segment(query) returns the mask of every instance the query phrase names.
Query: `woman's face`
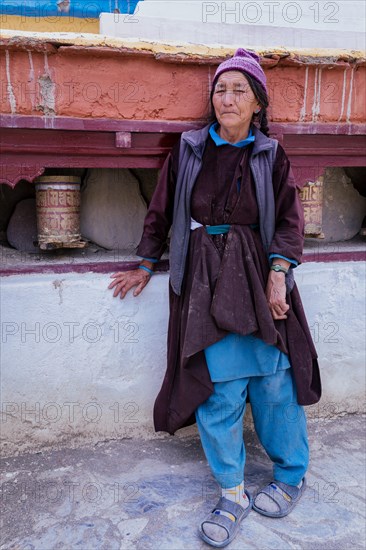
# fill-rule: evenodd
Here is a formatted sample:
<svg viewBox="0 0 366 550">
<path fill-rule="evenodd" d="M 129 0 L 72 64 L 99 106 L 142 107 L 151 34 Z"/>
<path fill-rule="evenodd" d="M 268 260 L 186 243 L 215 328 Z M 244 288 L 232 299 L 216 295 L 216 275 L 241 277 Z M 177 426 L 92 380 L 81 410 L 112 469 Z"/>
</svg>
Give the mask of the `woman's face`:
<svg viewBox="0 0 366 550">
<path fill-rule="evenodd" d="M 229 130 L 236 130 L 250 122 L 254 113 L 260 106 L 252 90 L 246 77 L 239 71 L 234 70 L 225 72 L 219 77 L 215 87 L 212 99 L 216 117 L 220 125 Z"/>
</svg>

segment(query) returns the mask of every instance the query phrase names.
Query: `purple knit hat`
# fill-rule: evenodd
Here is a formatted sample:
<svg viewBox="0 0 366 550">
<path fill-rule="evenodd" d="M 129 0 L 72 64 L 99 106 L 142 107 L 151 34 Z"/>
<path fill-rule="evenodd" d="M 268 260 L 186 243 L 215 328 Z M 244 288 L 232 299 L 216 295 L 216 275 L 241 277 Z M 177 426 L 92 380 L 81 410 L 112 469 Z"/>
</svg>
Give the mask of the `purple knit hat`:
<svg viewBox="0 0 366 550">
<path fill-rule="evenodd" d="M 244 71 L 260 83 L 267 93 L 266 81 L 267 82 L 266 76 L 259 63 L 260 57 L 254 52 L 240 48 L 235 53 L 233 57 L 226 60 L 219 65 L 214 76 L 213 85 L 221 74 L 227 71 L 236 70 Z"/>
</svg>

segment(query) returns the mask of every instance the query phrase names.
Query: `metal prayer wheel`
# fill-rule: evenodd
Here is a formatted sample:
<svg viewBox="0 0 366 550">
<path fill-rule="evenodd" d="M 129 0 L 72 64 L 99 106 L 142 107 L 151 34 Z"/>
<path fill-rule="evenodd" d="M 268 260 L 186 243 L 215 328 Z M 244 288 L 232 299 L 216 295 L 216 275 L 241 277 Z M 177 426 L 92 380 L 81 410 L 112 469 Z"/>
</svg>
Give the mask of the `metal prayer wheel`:
<svg viewBox="0 0 366 550">
<path fill-rule="evenodd" d="M 80 177 L 74 176 L 40 176 L 35 179 L 36 191 L 37 224 L 38 232 L 38 244 L 41 249 L 66 248 L 81 248 L 86 245 L 86 241 L 81 241 L 80 226 Z"/>
</svg>

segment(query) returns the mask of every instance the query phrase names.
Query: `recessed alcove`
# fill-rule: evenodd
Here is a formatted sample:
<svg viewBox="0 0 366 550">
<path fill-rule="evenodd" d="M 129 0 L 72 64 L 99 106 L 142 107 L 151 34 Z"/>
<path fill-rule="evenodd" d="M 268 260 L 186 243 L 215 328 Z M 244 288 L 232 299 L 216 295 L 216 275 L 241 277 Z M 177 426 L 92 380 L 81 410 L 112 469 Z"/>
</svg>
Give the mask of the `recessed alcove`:
<svg viewBox="0 0 366 550">
<path fill-rule="evenodd" d="M 142 234 L 144 218 L 159 176 L 159 168 L 46 168 L 43 175 L 78 175 L 81 179 L 81 236 L 88 243 L 84 249 L 68 248 L 41 250 L 31 243 L 37 242 L 35 192 L 35 184 L 21 179 L 13 189 L 5 184 L 0 184 L 0 232 L 1 254 L 3 269 L 12 271 L 41 270 L 43 266 L 58 269 L 76 268 L 83 270 L 89 266 L 99 271 L 103 265 L 107 269 L 114 264 L 127 269 L 140 259 L 134 254 Z M 305 262 L 307 254 L 331 255 L 358 250 L 362 243 L 364 216 L 366 208 L 366 190 L 365 167 L 330 167 L 314 182 L 307 183 L 301 193 L 306 218 Z M 168 247 L 159 268 L 167 267 Z"/>
</svg>

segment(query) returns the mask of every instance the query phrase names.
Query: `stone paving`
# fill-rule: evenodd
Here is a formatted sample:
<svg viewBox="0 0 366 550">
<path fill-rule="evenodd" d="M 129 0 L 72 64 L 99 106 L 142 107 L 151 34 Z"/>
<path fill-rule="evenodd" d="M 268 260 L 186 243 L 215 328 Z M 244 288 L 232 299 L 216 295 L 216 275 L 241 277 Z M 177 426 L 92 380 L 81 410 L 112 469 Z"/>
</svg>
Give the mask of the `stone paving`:
<svg viewBox="0 0 366 550">
<path fill-rule="evenodd" d="M 216 502 L 219 492 L 207 465 L 198 437 L 168 437 L 147 441 L 132 439 L 99 443 L 91 448 L 65 449 L 2 459 L 2 478 L 1 550 L 133 550 L 177 550 L 210 548 L 198 537 L 197 524 Z M 266 518 L 252 511 L 242 524 L 239 535 L 228 548 L 232 550 L 259 549 L 310 549 L 349 550 L 365 547 L 365 423 L 362 416 L 351 415 L 328 420 L 309 421 L 311 456 L 307 491 L 291 515 L 281 519 Z M 245 432 L 247 452 L 246 487 L 253 492 L 271 478 L 271 465 L 251 430 Z"/>
</svg>

